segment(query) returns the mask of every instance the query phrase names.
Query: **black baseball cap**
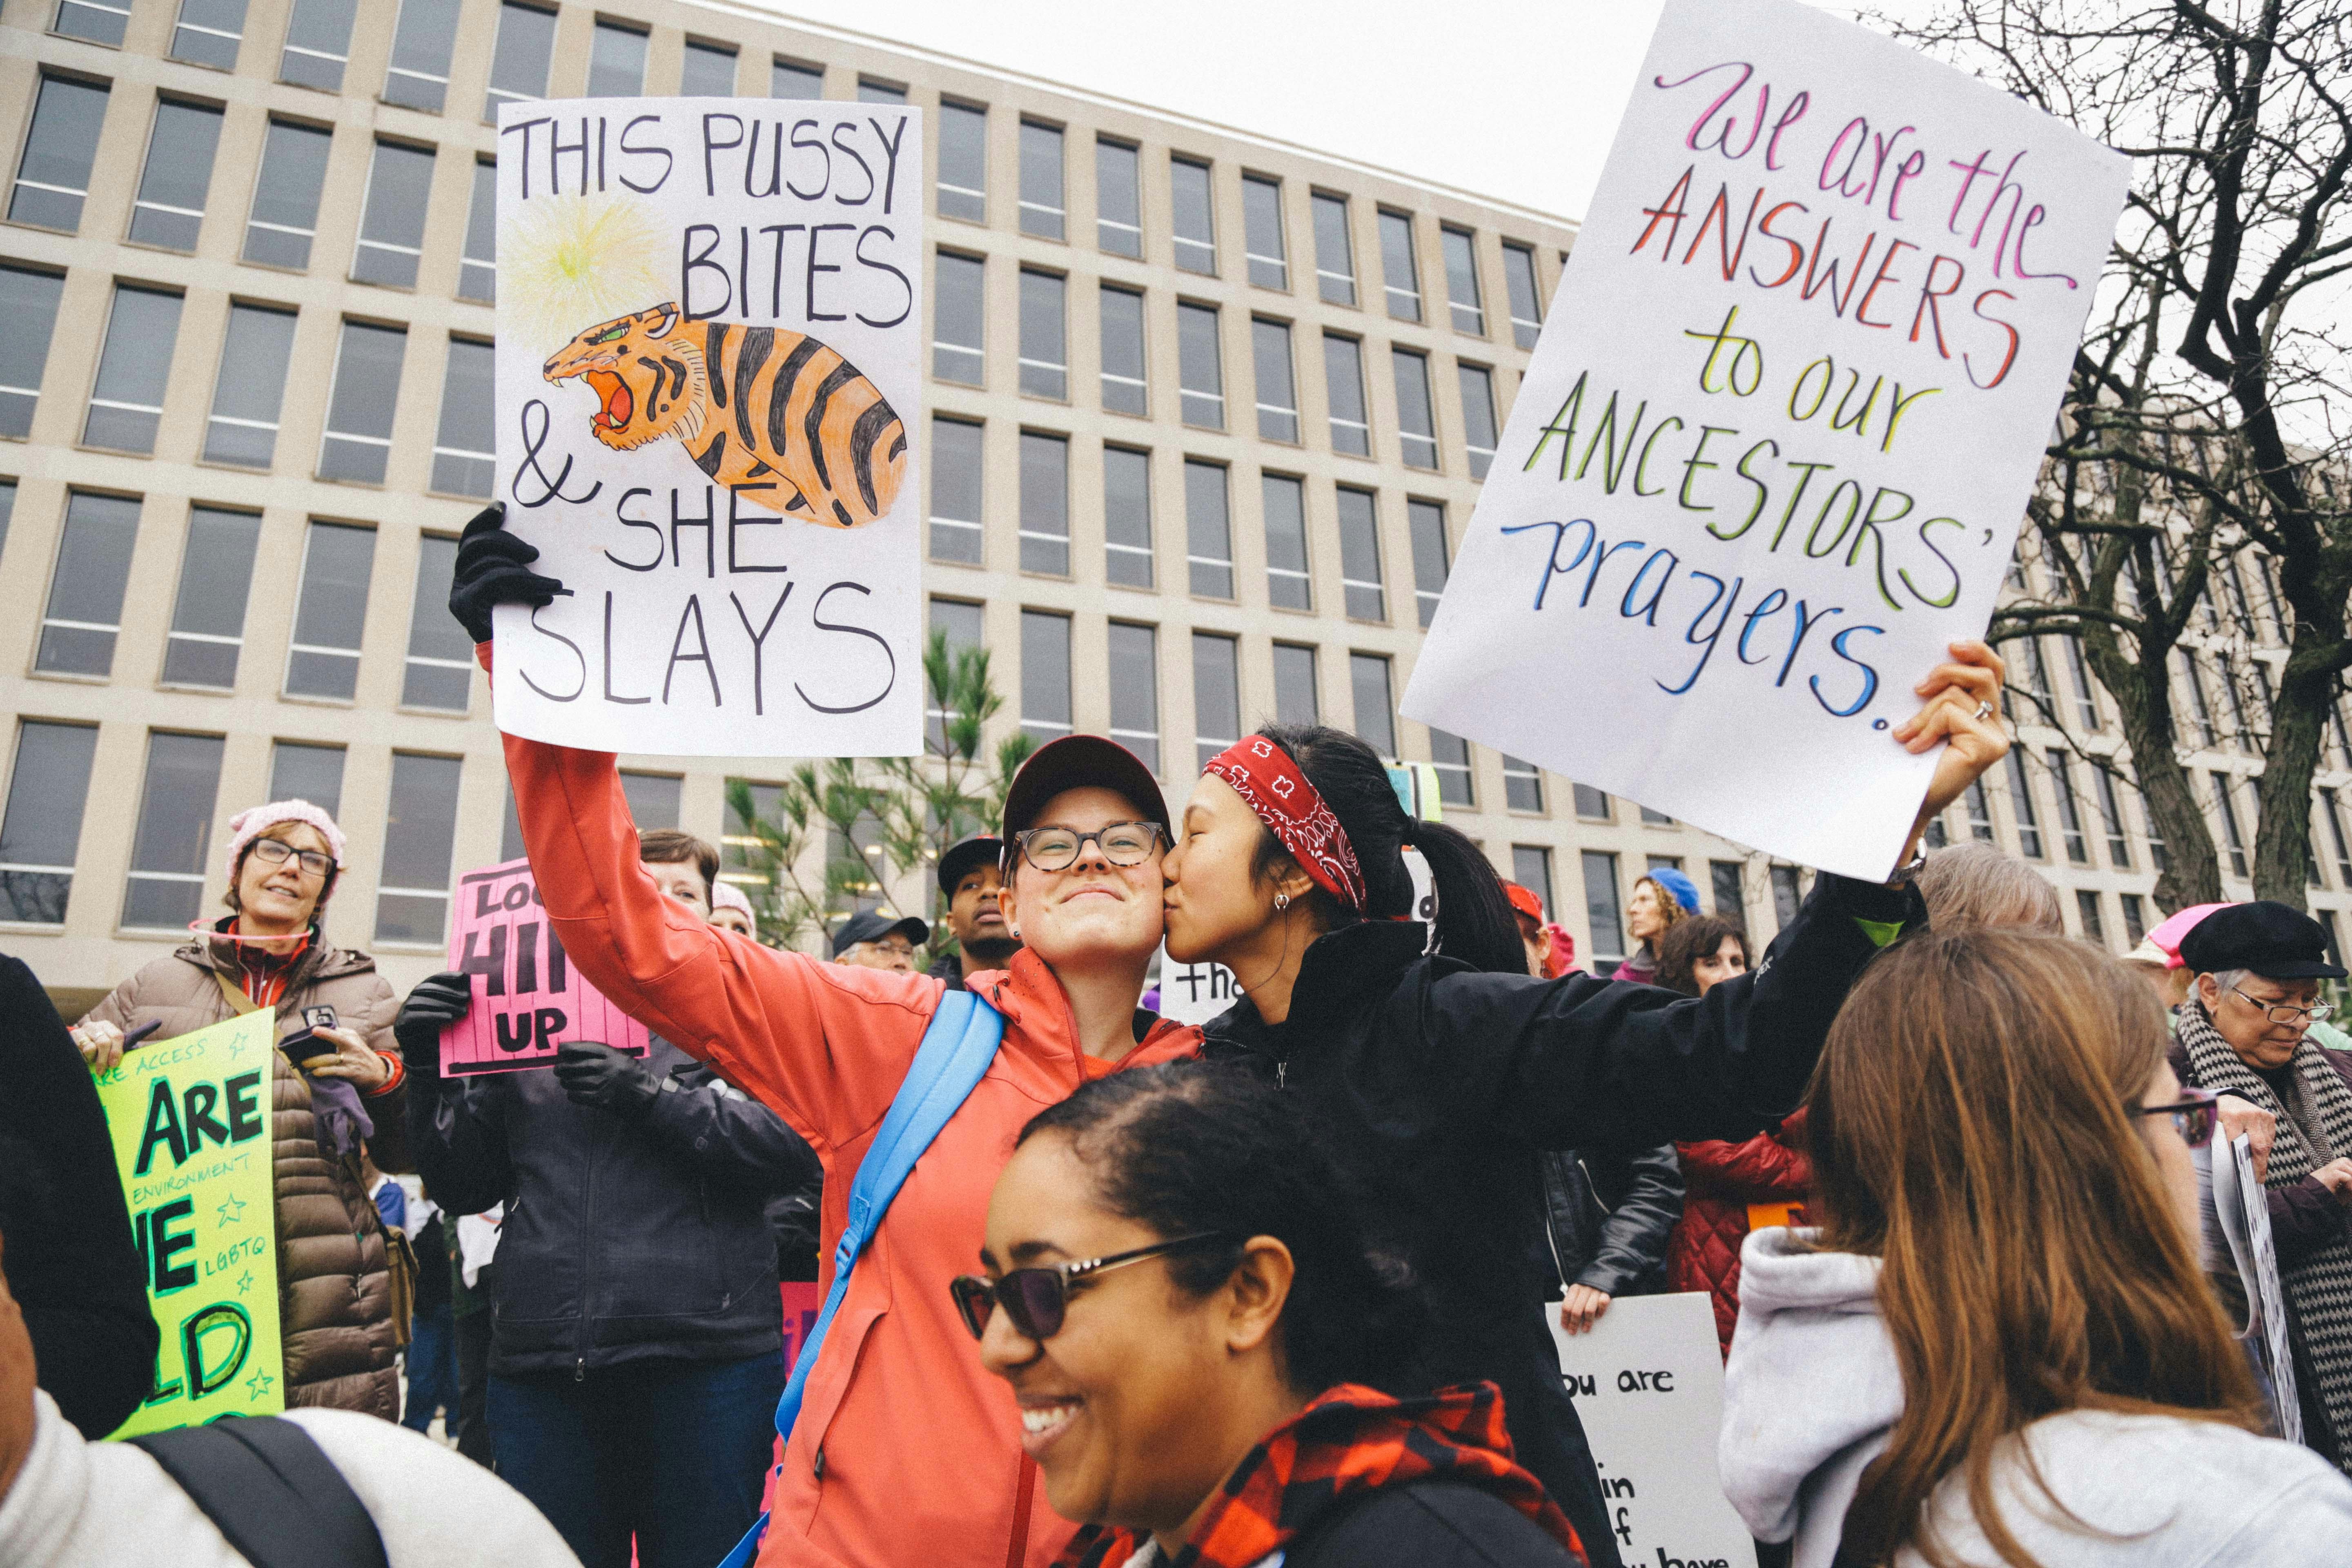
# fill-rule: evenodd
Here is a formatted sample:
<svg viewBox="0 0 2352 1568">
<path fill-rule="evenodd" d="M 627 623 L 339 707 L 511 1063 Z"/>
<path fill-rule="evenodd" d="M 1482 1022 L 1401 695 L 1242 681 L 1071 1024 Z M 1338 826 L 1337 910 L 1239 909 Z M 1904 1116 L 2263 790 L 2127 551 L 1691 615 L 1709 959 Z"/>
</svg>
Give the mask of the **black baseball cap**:
<svg viewBox="0 0 2352 1568">
<path fill-rule="evenodd" d="M 1172 826 L 1160 788 L 1151 772 L 1133 752 L 1106 737 L 1075 733 L 1056 739 L 1037 750 L 1021 767 L 1008 793 L 1003 818 L 1002 848 L 1008 857 L 1019 833 L 1028 828 L 1051 799 L 1067 789 L 1093 786 L 1109 789 L 1125 796 L 1172 840 Z"/>
<path fill-rule="evenodd" d="M 2242 968 L 2271 979 L 2344 979 L 2347 970 L 2328 961 L 2326 934 L 2318 921 L 2282 902 L 2260 900 L 2230 905 L 2213 912 L 2190 930 L 2181 941 L 2180 956 L 2187 968 L 2202 974 Z"/>
<path fill-rule="evenodd" d="M 895 918 L 877 910 L 858 913 L 846 920 L 832 938 L 831 956 L 838 958 L 858 943 L 877 942 L 895 932 L 904 931 L 915 946 L 921 947 L 929 941 L 929 928 L 924 921 L 912 916 Z"/>
<path fill-rule="evenodd" d="M 977 834 L 959 841 L 941 855 L 937 868 L 937 882 L 942 894 L 951 899 L 957 885 L 965 875 L 977 867 L 1000 863 L 1004 842 L 992 835 Z"/>
</svg>

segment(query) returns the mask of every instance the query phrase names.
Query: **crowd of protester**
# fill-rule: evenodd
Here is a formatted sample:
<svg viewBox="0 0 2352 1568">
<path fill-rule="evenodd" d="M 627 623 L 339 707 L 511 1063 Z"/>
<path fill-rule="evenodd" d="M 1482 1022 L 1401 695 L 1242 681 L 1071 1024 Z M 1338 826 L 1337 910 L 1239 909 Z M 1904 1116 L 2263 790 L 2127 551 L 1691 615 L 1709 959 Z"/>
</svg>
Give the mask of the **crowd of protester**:
<svg viewBox="0 0 2352 1568">
<path fill-rule="evenodd" d="M 231 822 L 226 913 L 128 979 L 68 1032 L 22 963 L 0 975 L 0 1563 L 342 1561 L 702 1568 L 743 1562 L 1102 1568 L 1618 1563 L 1620 1544 L 1552 1336 L 1593 1332 L 1624 1297 L 1707 1291 L 1727 1371 L 1718 1474 L 1768 1564 L 2352 1562 L 2352 1057 L 2334 1047 L 2320 984 L 2342 978 L 2315 921 L 2273 902 L 2181 910 L 2125 963 L 2065 937 L 2048 881 L 1986 845 L 1912 853 L 1927 821 L 2005 754 L 1998 657 L 1962 643 L 1894 740 L 1939 757 L 1901 869 L 1883 886 L 1823 873 L 1765 952 L 1671 867 L 1643 876 L 1628 905 L 1634 955 L 1605 975 L 1459 832 L 1408 815 L 1370 747 L 1328 727 L 1269 725 L 1208 762 L 1177 817 L 1141 762 L 1108 739 L 1075 734 L 1040 748 L 1013 779 L 997 829 L 952 845 L 936 867 L 940 927 L 886 909 L 843 920 L 820 957 L 761 943 L 757 915 L 699 839 L 635 827 L 613 756 L 506 737 L 515 805 L 541 898 L 572 965 L 649 1035 L 643 1050 L 572 1039 L 546 1069 L 445 1074 L 440 1037 L 478 1005 L 468 975 L 437 973 L 398 998 L 368 957 L 326 937 L 344 836 L 309 802 L 257 806 Z M 93 1081 L 131 1050 L 264 1007 L 276 1009 L 271 1127 L 287 1415 L 101 1444 L 148 1396 L 158 1337 Z M 2303 1442 L 2283 1443 L 2204 1239 L 2194 1152 L 2219 1134 L 2249 1139 L 2275 1237 Z M 559 593 L 491 510 L 462 542 L 451 608 L 488 657 L 490 609 Z M 1202 1027 L 1159 1017 L 1144 988 L 1161 949 L 1232 970 L 1241 1001 Z M 782 1281 L 824 1286 L 812 1351 L 785 1365 Z M 284 1540 L 373 1537 L 376 1557 L 279 1556 Z M 1434 889 L 1419 921 L 1408 853 Z"/>
</svg>

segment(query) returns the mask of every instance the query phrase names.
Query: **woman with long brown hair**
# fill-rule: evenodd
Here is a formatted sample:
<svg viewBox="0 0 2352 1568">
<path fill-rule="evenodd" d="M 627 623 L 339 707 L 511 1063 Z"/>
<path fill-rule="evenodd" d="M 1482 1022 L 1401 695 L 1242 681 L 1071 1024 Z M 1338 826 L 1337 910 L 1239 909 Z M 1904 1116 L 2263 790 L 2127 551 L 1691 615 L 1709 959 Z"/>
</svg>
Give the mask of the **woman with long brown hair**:
<svg viewBox="0 0 2352 1568">
<path fill-rule="evenodd" d="M 2352 1485 L 2308 1450 L 2261 1437 L 2251 1375 L 2198 1267 L 2197 1183 L 2189 1150 L 2212 1136 L 2212 1097 L 2180 1088 L 2164 1059 L 2165 1022 L 2146 985 L 2102 952 L 2053 935 L 1979 929 L 1923 936 L 1887 953 L 1856 984 L 1829 1037 L 1809 1092 L 1812 1230 L 1759 1230 L 1746 1243 L 1740 1323 L 1729 1363 L 1719 1459 L 1727 1491 L 1760 1541 L 1793 1542 L 1796 1568 L 2202 1563 L 2211 1561 L 2352 1562 Z"/>
</svg>

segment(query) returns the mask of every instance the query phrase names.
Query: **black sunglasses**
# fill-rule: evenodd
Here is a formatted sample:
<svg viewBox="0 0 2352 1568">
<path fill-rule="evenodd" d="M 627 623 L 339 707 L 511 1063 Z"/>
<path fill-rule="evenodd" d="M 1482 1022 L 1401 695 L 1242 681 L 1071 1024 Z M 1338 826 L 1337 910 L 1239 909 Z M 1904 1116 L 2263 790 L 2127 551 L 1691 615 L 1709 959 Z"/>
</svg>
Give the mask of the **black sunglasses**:
<svg viewBox="0 0 2352 1568">
<path fill-rule="evenodd" d="M 2168 1115 L 2181 1136 L 2191 1149 L 2204 1147 L 2212 1141 L 2218 1125 L 2218 1093 L 2205 1089 L 2184 1086 L 2180 1090 L 2185 1098 L 2180 1102 L 2159 1106 L 2126 1105 L 2126 1113 L 2136 1116 Z"/>
<path fill-rule="evenodd" d="M 978 1276 L 959 1276 L 950 1282 L 950 1290 L 962 1321 L 976 1341 L 983 1337 L 993 1310 L 1001 1305 L 1015 1330 L 1029 1340 L 1041 1342 L 1057 1333 L 1064 1325 L 1069 1291 L 1074 1282 L 1089 1279 L 1104 1272 L 1200 1244 L 1234 1240 L 1228 1233 L 1202 1233 L 1118 1254 L 1065 1264 L 1013 1270 L 992 1280 Z"/>
</svg>

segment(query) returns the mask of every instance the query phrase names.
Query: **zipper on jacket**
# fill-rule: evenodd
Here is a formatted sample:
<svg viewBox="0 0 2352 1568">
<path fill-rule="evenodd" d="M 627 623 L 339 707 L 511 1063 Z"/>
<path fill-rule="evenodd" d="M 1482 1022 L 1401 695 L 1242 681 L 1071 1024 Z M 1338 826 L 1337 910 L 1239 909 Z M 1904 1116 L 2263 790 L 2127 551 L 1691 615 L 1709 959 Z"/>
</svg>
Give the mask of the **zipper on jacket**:
<svg viewBox="0 0 2352 1568">
<path fill-rule="evenodd" d="M 1286 1088 L 1286 1058 L 1277 1060 L 1277 1086 L 1278 1089 Z"/>
</svg>

